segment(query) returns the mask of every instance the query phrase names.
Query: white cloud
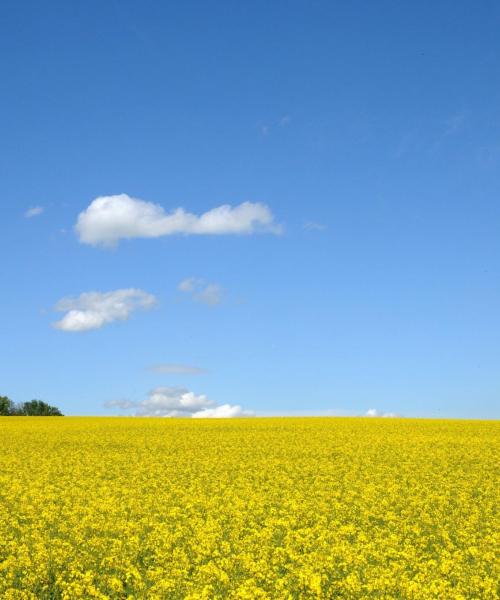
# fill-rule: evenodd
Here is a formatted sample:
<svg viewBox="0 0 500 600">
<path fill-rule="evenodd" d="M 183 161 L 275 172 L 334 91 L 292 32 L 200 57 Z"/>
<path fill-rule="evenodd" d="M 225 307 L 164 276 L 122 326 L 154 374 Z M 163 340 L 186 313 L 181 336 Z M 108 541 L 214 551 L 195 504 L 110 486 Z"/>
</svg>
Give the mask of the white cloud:
<svg viewBox="0 0 500 600">
<path fill-rule="evenodd" d="M 206 408 L 215 406 L 215 402 L 211 401 L 204 395 L 197 395 L 183 388 L 171 387 L 158 387 L 150 392 L 147 399 L 136 404 L 137 415 L 142 416 L 190 416 L 194 413 Z"/>
<path fill-rule="evenodd" d="M 248 411 L 244 411 L 241 406 L 228 404 L 218 405 L 204 395 L 198 395 L 184 388 L 176 387 L 159 387 L 152 390 L 144 401 L 137 402 L 122 400 L 116 400 L 105 403 L 106 407 L 115 407 L 125 410 L 135 409 L 135 415 L 140 416 L 177 417 L 210 418 L 227 418 L 249 416 L 253 414 Z"/>
<path fill-rule="evenodd" d="M 219 284 L 213 283 L 206 283 L 205 280 L 193 277 L 182 280 L 178 285 L 177 288 L 181 292 L 190 294 L 193 300 L 211 306 L 215 306 L 221 303 L 223 299 L 223 289 Z"/>
<path fill-rule="evenodd" d="M 24 214 L 25 218 L 30 218 L 41 215 L 44 211 L 44 208 L 40 206 L 36 206 L 34 207 L 30 207 Z"/>
<path fill-rule="evenodd" d="M 190 277 L 183 280 L 178 284 L 177 289 L 183 292 L 193 292 L 199 286 L 203 285 L 204 280 L 192 277 Z"/>
<path fill-rule="evenodd" d="M 395 413 L 382 413 L 377 410 L 378 409 L 372 408 L 366 412 L 365 416 L 370 417 L 396 418 L 400 416 L 399 415 Z"/>
<path fill-rule="evenodd" d="M 195 366 L 178 364 L 172 363 L 164 363 L 149 367 L 149 371 L 160 374 L 168 374 L 191 375 L 201 375 L 206 373 L 206 370 Z"/>
<path fill-rule="evenodd" d="M 218 406 L 214 408 L 205 408 L 202 410 L 197 412 L 192 415 L 193 418 L 230 418 L 248 416 L 253 416 L 252 412 L 243 410 L 241 406 L 237 405 L 224 404 Z"/>
<path fill-rule="evenodd" d="M 312 221 L 305 221 L 303 225 L 303 229 L 307 231 L 322 231 L 326 229 L 326 226 L 320 223 Z"/>
<path fill-rule="evenodd" d="M 99 328 L 114 321 L 127 319 L 132 311 L 139 309 L 146 310 L 152 308 L 156 303 L 155 297 L 139 289 L 122 289 L 104 293 L 96 292 L 83 293 L 74 299 L 70 297 L 61 299 L 54 307 L 56 311 L 66 313 L 64 317 L 52 325 L 56 328 L 68 332 L 81 332 Z"/>
<path fill-rule="evenodd" d="M 104 406 L 110 408 L 118 408 L 122 410 L 127 410 L 132 408 L 135 407 L 135 403 L 132 401 L 125 399 L 118 399 L 114 400 L 108 401 L 104 403 Z"/>
<path fill-rule="evenodd" d="M 152 238 L 177 234 L 200 235 L 248 234 L 261 232 L 280 233 L 282 228 L 274 222 L 274 218 L 269 208 L 261 203 L 245 202 L 237 206 L 223 205 L 212 209 L 198 216 L 179 207 L 168 214 L 161 205 L 129 197 L 126 193 L 118 195 L 98 197 L 79 215 L 75 228 L 81 242 L 92 245 L 115 246 L 120 239 L 141 238 Z"/>
<path fill-rule="evenodd" d="M 222 302 L 222 297 L 223 291 L 221 287 L 217 284 L 209 284 L 198 293 L 194 294 L 194 299 L 199 302 L 206 304 L 210 306 L 216 306 Z"/>
<path fill-rule="evenodd" d="M 273 132 L 278 128 L 283 128 L 288 126 L 291 122 L 291 117 L 288 115 L 284 115 L 276 120 L 276 119 L 268 123 L 264 123 L 259 125 L 260 133 L 264 136 L 268 136 L 272 132 Z"/>
</svg>

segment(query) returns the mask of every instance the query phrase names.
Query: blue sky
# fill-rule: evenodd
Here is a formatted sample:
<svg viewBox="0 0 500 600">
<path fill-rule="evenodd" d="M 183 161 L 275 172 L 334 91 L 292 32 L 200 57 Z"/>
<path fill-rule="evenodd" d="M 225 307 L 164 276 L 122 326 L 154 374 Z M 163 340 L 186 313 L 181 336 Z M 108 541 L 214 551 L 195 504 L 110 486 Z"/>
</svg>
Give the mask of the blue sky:
<svg viewBox="0 0 500 600">
<path fill-rule="evenodd" d="M 500 383 L 500 5 L 494 1 L 372 2 L 38 2 L 8 2 L 0 6 L 0 221 L 0 269 L 3 284 L 0 302 L 0 392 L 17 401 L 40 398 L 71 414 L 303 414 L 364 414 L 371 409 L 408 416 L 498 418 Z M 174 225 L 170 213 L 182 207 Z"/>
</svg>

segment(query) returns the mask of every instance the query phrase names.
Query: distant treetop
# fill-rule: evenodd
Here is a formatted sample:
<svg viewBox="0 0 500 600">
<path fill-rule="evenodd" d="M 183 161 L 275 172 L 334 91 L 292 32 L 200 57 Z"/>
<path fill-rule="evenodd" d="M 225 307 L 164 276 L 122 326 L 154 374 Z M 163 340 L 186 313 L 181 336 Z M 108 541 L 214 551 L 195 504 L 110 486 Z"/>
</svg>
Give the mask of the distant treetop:
<svg viewBox="0 0 500 600">
<path fill-rule="evenodd" d="M 50 405 L 40 400 L 36 399 L 22 403 L 16 404 L 11 399 L 6 396 L 0 396 L 0 416 L 63 416 L 60 410 L 56 407 Z"/>
</svg>

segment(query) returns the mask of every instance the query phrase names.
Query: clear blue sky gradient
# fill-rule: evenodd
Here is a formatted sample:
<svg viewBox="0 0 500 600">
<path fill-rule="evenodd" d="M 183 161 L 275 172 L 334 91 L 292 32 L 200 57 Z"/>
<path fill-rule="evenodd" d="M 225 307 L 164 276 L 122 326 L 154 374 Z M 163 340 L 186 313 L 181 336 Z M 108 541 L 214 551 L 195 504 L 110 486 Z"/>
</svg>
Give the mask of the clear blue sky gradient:
<svg viewBox="0 0 500 600">
<path fill-rule="evenodd" d="M 7 0 L 0 4 L 0 275 L 0 392 L 19 402 L 37 397 L 59 406 L 67 414 L 111 414 L 103 403 L 115 399 L 141 400 L 155 386 L 181 386 L 221 403 L 239 404 L 259 414 L 363 414 L 370 408 L 409 416 L 498 418 L 500 393 L 500 5 L 497 1 L 265 2 L 31 2 Z M 283 236 L 179 236 L 123 241 L 114 251 L 80 244 L 73 228 L 78 215 L 97 196 L 121 193 L 198 214 L 225 203 L 264 202 L 284 227 Z M 65 333 L 50 326 L 59 317 L 52 309 L 61 297 L 138 287 L 159 298 L 158 308 L 86 333 Z M 189 301 L 175 290 L 180 280 L 193 275 L 224 287 L 224 303 L 213 308 Z M 183 363 L 208 370 L 200 376 L 153 374 L 146 367 L 159 363 Z M 42 214 L 27 220 L 23 213 L 33 205 L 46 208 Z M 321 224 L 324 229 L 307 230 L 306 222 Z"/>
</svg>

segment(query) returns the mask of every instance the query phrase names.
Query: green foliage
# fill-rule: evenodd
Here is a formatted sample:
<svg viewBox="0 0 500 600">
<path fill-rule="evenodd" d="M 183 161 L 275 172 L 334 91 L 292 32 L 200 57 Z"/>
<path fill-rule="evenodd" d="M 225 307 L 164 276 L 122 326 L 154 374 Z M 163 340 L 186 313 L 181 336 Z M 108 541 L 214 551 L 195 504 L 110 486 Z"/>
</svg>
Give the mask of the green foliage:
<svg viewBox="0 0 500 600">
<path fill-rule="evenodd" d="M 12 414 L 15 408 L 15 406 L 12 400 L 11 400 L 6 396 L 0 396 L 0 416 L 8 416 Z"/>
<path fill-rule="evenodd" d="M 26 416 L 62 416 L 62 415 L 58 408 L 52 406 L 40 400 L 35 399 L 28 402 L 22 403 L 22 414 Z"/>
<path fill-rule="evenodd" d="M 36 399 L 26 402 L 20 404 L 16 404 L 6 396 L 0 396 L 0 416 L 63 416 L 59 409 L 40 400 Z"/>
</svg>

